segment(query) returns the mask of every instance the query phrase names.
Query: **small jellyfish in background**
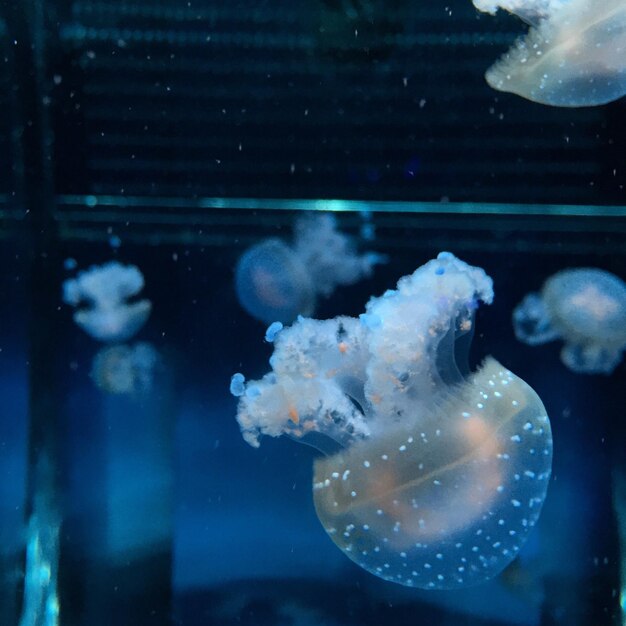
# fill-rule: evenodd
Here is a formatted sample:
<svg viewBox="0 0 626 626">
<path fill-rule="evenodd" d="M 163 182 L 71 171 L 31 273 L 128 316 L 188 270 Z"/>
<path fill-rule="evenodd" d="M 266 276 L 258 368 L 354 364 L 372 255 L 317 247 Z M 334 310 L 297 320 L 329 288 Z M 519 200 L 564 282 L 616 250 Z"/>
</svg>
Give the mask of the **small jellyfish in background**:
<svg viewBox="0 0 626 626">
<path fill-rule="evenodd" d="M 553 106 L 572 107 L 601 105 L 626 96 L 626 2 L 622 0 L 472 0 L 477 9 L 494 14 L 499 7 L 515 14 L 531 26 L 527 36 L 518 40 L 508 52 L 486 72 L 486 80 L 493 89 L 517 94 L 532 101 Z"/>
<path fill-rule="evenodd" d="M 274 335 L 275 350 L 270 360 L 272 371 L 259 380 L 246 381 L 238 372 L 231 380 L 231 392 L 239 398 L 237 418 L 245 441 L 258 448 L 260 435 L 285 435 L 314 446 L 325 454 L 314 463 L 313 493 L 317 514 L 328 535 L 347 556 L 364 569 L 390 582 L 428 589 L 455 589 L 490 580 L 514 559 L 540 514 L 551 472 L 552 442 L 550 423 L 540 398 L 526 383 L 490 357 L 472 374 L 465 363 L 479 300 L 490 303 L 493 296 L 492 282 L 482 269 L 468 265 L 449 253 L 442 253 L 379 297 L 370 300 L 360 318 L 343 317 L 322 321 L 303 318 Z"/>
<path fill-rule="evenodd" d="M 374 265 L 385 262 L 385 255 L 369 252 L 359 255 L 351 238 L 338 231 L 335 218 L 328 214 L 315 214 L 299 218 L 295 223 L 293 244 L 289 245 L 276 238 L 266 240 L 248 249 L 238 261 L 235 273 L 235 287 L 240 304 L 252 316 L 266 323 L 277 321 L 290 324 L 299 315 L 309 316 L 313 313 L 319 296 L 329 297 L 338 285 L 349 285 L 371 275 Z"/>
<path fill-rule="evenodd" d="M 598 374 L 610 374 L 620 362 L 626 346 L 626 284 L 618 277 L 606 271 L 593 268 L 580 268 L 561 271 L 550 277 L 543 286 L 541 293 L 529 293 L 513 311 L 513 324 L 516 337 L 527 344 L 536 345 L 559 339 L 565 342 L 561 352 L 561 360 L 569 368 L 577 373 Z"/>
<path fill-rule="evenodd" d="M 134 336 L 145 323 L 151 313 L 151 302 L 146 299 L 128 302 L 128 299 L 134 297 L 143 289 L 144 283 L 143 275 L 137 267 L 132 265 L 125 266 L 114 261 L 100 266 L 93 266 L 86 270 L 79 272 L 76 278 L 66 280 L 63 284 L 63 300 L 66 304 L 76 307 L 84 306 L 75 312 L 73 319 L 81 328 L 95 339 L 104 342 L 123 342 Z"/>
<path fill-rule="evenodd" d="M 116 394 L 137 394 L 147 392 L 151 390 L 156 369 L 159 363 L 159 354 L 151 344 L 144 342 L 139 342 L 133 345 L 118 345 L 105 347 L 98 352 L 94 358 L 92 366 L 91 376 L 97 386 L 107 393 Z"/>
</svg>

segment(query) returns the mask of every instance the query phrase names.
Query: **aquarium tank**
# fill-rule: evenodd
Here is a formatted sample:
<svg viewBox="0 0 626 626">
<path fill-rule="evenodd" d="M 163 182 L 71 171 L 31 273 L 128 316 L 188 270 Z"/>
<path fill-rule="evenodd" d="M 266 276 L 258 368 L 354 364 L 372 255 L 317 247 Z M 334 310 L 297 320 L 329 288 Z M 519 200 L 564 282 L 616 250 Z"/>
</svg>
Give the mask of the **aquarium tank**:
<svg viewBox="0 0 626 626">
<path fill-rule="evenodd" d="M 626 0 L 0 0 L 0 393 L 0 626 L 626 626 Z"/>
</svg>

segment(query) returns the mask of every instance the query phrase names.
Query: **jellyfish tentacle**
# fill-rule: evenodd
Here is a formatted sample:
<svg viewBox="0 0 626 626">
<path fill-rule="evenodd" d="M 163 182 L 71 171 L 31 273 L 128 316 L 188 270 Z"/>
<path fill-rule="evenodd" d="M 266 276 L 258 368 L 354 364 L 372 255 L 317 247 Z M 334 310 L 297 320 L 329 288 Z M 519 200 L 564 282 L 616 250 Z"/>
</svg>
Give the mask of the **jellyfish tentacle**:
<svg viewBox="0 0 626 626">
<path fill-rule="evenodd" d="M 565 343 L 560 354 L 561 360 L 569 369 L 575 372 L 590 374 L 610 374 L 621 361 L 622 357 L 622 350 L 594 344 Z"/>
<path fill-rule="evenodd" d="M 532 345 L 537 345 L 549 342 L 555 340 L 559 337 L 559 333 L 557 329 L 553 328 L 551 318 L 540 294 L 534 292 L 526 295 L 522 302 L 513 310 L 513 322 L 515 335 L 519 340 Z"/>
</svg>

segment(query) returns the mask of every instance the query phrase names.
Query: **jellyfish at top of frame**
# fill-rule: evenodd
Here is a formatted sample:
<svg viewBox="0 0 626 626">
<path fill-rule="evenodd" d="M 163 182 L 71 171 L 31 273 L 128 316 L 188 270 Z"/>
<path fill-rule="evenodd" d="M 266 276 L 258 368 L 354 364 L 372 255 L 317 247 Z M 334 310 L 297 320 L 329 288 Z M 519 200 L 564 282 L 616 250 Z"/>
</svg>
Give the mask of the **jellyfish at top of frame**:
<svg viewBox="0 0 626 626">
<path fill-rule="evenodd" d="M 151 390 L 156 369 L 159 363 L 159 354 L 151 344 L 146 342 L 139 342 L 133 345 L 116 345 L 103 347 L 95 356 L 92 364 L 91 377 L 99 388 L 108 393 L 117 395 L 146 393 Z"/>
<path fill-rule="evenodd" d="M 338 231 L 335 218 L 328 214 L 315 214 L 299 218 L 295 223 L 293 244 L 289 245 L 276 238 L 265 240 L 247 250 L 238 261 L 235 273 L 235 287 L 240 304 L 252 316 L 268 324 L 275 321 L 290 323 L 299 315 L 307 316 L 313 314 L 318 296 L 329 297 L 338 285 L 350 285 L 371 274 L 374 266 L 387 260 L 383 255 L 370 252 L 361 255 L 357 253 L 352 239 Z"/>
<path fill-rule="evenodd" d="M 312 445 L 325 454 L 314 463 L 313 494 L 317 514 L 328 535 L 347 556 L 370 573 L 397 584 L 428 589 L 463 588 L 492 578 L 513 560 L 539 517 L 551 473 L 552 443 L 550 423 L 541 400 L 527 384 L 490 357 L 472 374 L 465 363 L 474 324 L 474 313 L 479 301 L 492 302 L 492 281 L 481 268 L 472 267 L 448 253 L 442 253 L 379 297 L 372 298 L 359 318 L 343 317 L 322 321 L 303 318 L 275 334 L 271 371 L 259 380 L 246 381 L 239 372 L 231 379 L 231 392 L 239 398 L 237 418 L 245 441 L 258 448 L 260 437 L 285 435 Z"/>
<path fill-rule="evenodd" d="M 147 320 L 151 311 L 151 302 L 146 299 L 128 302 L 129 298 L 136 296 L 142 289 L 144 285 L 143 275 L 137 267 L 132 265 L 125 266 L 115 261 L 99 266 L 93 266 L 86 270 L 79 272 L 75 278 L 63 282 L 63 302 L 76 308 L 85 305 L 74 313 L 73 319 L 81 328 L 95 339 L 105 342 L 120 342 L 128 340 L 137 333 Z"/>
<path fill-rule="evenodd" d="M 538 103 L 564 107 L 576 107 L 602 105 L 626 96 L 626 2 L 622 0 L 472 0 L 478 10 L 494 14 L 499 7 L 515 14 L 531 26 L 527 36 L 518 40 L 508 52 L 485 73 L 486 80 L 491 87 L 500 91 L 511 92 Z"/>
<path fill-rule="evenodd" d="M 560 271 L 546 280 L 540 293 L 529 293 L 513 311 L 513 324 L 516 337 L 527 344 L 536 345 L 559 339 L 564 341 L 560 359 L 572 371 L 589 374 L 610 374 L 621 361 L 623 353 L 626 349 L 626 284 L 614 274 L 595 268 L 578 268 Z"/>
</svg>

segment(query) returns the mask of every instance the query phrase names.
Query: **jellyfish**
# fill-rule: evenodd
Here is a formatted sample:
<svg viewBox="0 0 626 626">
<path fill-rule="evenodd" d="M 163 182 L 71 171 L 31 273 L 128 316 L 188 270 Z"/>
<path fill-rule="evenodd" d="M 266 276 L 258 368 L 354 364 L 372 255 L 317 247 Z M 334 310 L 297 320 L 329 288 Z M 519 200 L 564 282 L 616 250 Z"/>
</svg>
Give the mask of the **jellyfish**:
<svg viewBox="0 0 626 626">
<path fill-rule="evenodd" d="M 246 251 L 239 260 L 236 270 L 235 283 L 238 299 L 243 308 L 252 316 L 267 323 L 275 321 L 291 322 L 300 314 L 307 316 L 313 313 L 316 297 L 313 282 L 306 268 L 290 247 L 278 239 L 273 238 L 261 242 Z"/>
<path fill-rule="evenodd" d="M 560 271 L 549 278 L 544 284 L 541 293 L 529 293 L 513 311 L 513 324 L 516 338 L 530 345 L 537 345 L 559 339 L 565 341 L 561 352 L 561 360 L 571 371 L 590 374 L 610 374 L 620 362 L 626 347 L 626 284 L 612 273 L 594 268 L 577 268 Z"/>
<path fill-rule="evenodd" d="M 299 218 L 295 223 L 293 244 L 289 245 L 276 238 L 265 240 L 247 250 L 238 261 L 235 274 L 235 283 L 238 299 L 244 309 L 252 316 L 268 324 L 275 321 L 290 323 L 299 315 L 309 316 L 313 313 L 319 296 L 329 297 L 338 285 L 350 285 L 371 274 L 374 266 L 385 261 L 385 256 L 371 252 L 359 256 L 352 240 L 338 231 L 335 218 L 327 214 L 316 214 Z"/>
<path fill-rule="evenodd" d="M 508 52 L 486 72 L 486 80 L 491 87 L 500 91 L 511 92 L 538 103 L 564 107 L 576 107 L 600 105 L 619 99 L 626 94 L 626 2 L 622 0 L 472 0 L 477 9 L 493 14 L 500 7 L 520 17 L 531 26 L 527 36 L 518 40 Z"/>
<path fill-rule="evenodd" d="M 108 346 L 100 350 L 94 358 L 91 373 L 91 377 L 99 388 L 110 394 L 134 394 L 146 392 L 152 388 L 155 371 L 159 362 L 159 356 L 157 350 L 148 342 L 139 342 L 133 345 L 120 345 Z"/>
<path fill-rule="evenodd" d="M 360 318 L 342 316 L 324 321 L 302 318 L 276 334 L 270 372 L 260 379 L 247 381 L 240 372 L 231 379 L 231 391 L 238 399 L 237 419 L 245 441 L 258 448 L 261 435 L 277 437 L 283 434 L 316 447 L 323 454 L 314 462 L 313 495 L 317 516 L 331 539 L 352 561 L 376 576 L 405 586 L 429 589 L 455 589 L 477 584 L 492 578 L 514 559 L 540 515 L 551 473 L 552 443 L 550 423 L 541 400 L 529 385 L 490 357 L 472 374 L 466 362 L 478 301 L 490 303 L 493 297 L 492 281 L 482 269 L 468 265 L 450 253 L 441 253 L 380 297 L 371 298 Z"/>
<path fill-rule="evenodd" d="M 85 306 L 76 311 L 73 318 L 77 325 L 94 338 L 104 342 L 123 342 L 135 335 L 148 319 L 151 311 L 151 302 L 146 299 L 127 302 L 141 291 L 144 285 L 143 275 L 137 267 L 132 265 L 125 266 L 114 261 L 100 266 L 92 266 L 87 270 L 79 272 L 76 278 L 66 280 L 63 284 L 63 302 L 74 307 Z"/>
</svg>

